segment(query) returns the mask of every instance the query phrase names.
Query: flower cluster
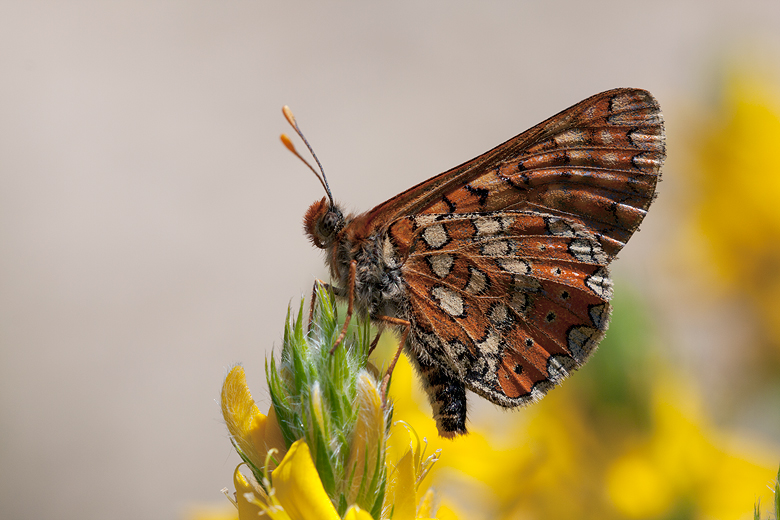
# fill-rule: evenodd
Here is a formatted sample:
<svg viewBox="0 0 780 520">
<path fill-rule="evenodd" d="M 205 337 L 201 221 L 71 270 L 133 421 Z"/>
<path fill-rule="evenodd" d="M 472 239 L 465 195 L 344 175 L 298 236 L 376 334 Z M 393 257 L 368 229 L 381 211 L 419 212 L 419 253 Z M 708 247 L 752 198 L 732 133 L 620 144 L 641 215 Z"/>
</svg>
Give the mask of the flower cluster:
<svg viewBox="0 0 780 520">
<path fill-rule="evenodd" d="M 420 440 L 412 427 L 401 421 L 392 421 L 391 407 L 382 400 L 375 369 L 368 362 L 370 328 L 367 320 L 350 329 L 341 346 L 330 352 L 340 331 L 332 295 L 323 289 L 318 289 L 309 325 L 306 330 L 302 303 L 295 320 L 288 314 L 279 363 L 273 358 L 265 365 L 272 405 L 267 415 L 262 414 L 252 398 L 241 366 L 232 367 L 225 380 L 221 397 L 222 410 L 234 447 L 243 461 L 234 472 L 235 495 L 233 500 L 240 520 L 266 515 L 273 520 L 361 520 L 435 518 L 438 510 L 433 490 L 426 490 L 421 484 L 439 455 L 438 451 L 426 457 L 426 442 Z"/>
</svg>

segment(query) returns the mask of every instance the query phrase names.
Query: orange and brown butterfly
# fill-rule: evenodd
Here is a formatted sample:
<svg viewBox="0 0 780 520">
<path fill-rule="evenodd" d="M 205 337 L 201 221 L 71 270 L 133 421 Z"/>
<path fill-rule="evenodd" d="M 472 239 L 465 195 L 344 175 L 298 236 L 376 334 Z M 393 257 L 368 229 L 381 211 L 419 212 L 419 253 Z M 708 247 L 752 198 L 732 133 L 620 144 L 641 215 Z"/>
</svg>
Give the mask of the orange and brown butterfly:
<svg viewBox="0 0 780 520">
<path fill-rule="evenodd" d="M 439 432 L 444 438 L 466 433 L 467 389 L 503 407 L 514 408 L 536 401 L 587 360 L 607 330 L 613 286 L 607 267 L 641 223 L 653 199 L 665 154 L 663 119 L 657 101 L 645 90 L 621 88 L 594 95 L 472 160 L 421 183 L 360 215 L 346 214 L 333 199 L 324 174 L 318 176 L 328 196 L 310 206 L 304 218 L 305 232 L 316 247 L 324 249 L 337 294 L 349 301 L 347 320 L 354 311 L 367 316 L 381 328 L 389 327 L 401 334 L 401 344 L 383 382 L 383 389 L 401 350 L 411 359 L 428 393 Z M 285 116 L 311 150 L 287 106 Z M 281 136 L 287 147 L 299 157 L 288 137 Z"/>
</svg>

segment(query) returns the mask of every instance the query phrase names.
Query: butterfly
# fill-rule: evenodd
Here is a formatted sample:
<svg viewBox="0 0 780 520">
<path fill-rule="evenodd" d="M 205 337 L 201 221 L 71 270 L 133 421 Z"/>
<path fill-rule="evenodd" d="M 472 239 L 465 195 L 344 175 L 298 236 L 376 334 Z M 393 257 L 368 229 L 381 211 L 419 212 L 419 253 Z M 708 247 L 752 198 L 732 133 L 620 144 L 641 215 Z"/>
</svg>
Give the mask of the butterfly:
<svg viewBox="0 0 780 520">
<path fill-rule="evenodd" d="M 415 186 L 364 213 L 348 214 L 334 201 L 318 159 L 322 177 L 310 166 L 326 190 L 326 197 L 310 206 L 304 217 L 304 232 L 316 247 L 324 250 L 337 295 L 348 300 L 347 323 L 354 312 L 367 316 L 382 329 L 391 328 L 401 335 L 401 344 L 388 369 L 383 389 L 402 349 L 408 355 L 428 393 L 440 436 L 451 437 L 466 433 L 467 389 L 502 407 L 515 408 L 537 401 L 589 358 L 606 332 L 613 290 L 608 266 L 639 226 L 653 200 L 665 155 L 665 134 L 660 106 L 649 92 L 622 87 L 594 95 L 479 156 Z M 284 115 L 314 154 L 286 106 Z M 288 137 L 281 138 L 300 159 Z"/>
</svg>

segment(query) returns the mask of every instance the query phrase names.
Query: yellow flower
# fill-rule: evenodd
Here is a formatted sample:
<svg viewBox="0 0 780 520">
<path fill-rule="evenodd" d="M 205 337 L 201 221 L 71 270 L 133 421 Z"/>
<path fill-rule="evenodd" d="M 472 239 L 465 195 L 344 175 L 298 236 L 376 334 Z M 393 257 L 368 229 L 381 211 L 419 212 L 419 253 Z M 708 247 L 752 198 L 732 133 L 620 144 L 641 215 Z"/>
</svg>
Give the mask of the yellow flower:
<svg viewBox="0 0 780 520">
<path fill-rule="evenodd" d="M 259 515 L 264 515 L 273 520 L 339 520 L 339 516 L 323 486 L 314 464 L 308 447 L 304 440 L 297 440 L 290 448 L 278 467 L 272 472 L 263 486 L 250 474 L 245 476 L 240 470 L 241 466 L 237 467 L 234 474 L 234 483 L 236 490 L 236 499 L 240 520 L 255 519 Z M 418 503 L 417 494 L 418 488 L 434 459 L 423 460 L 419 440 L 409 426 L 399 422 L 392 426 L 389 442 L 395 447 L 387 457 L 389 472 L 385 502 L 381 519 L 389 519 L 391 514 L 394 520 L 409 520 L 435 518 L 436 507 L 432 492 L 424 493 Z M 354 505 L 345 512 L 344 520 L 374 520 L 368 512 Z M 453 515 L 448 513 L 447 519 L 455 519 Z"/>
<path fill-rule="evenodd" d="M 340 520 L 339 515 L 326 493 L 313 462 L 308 446 L 303 440 L 297 440 L 291 447 L 276 469 L 271 473 L 270 480 L 264 487 L 257 483 L 251 475 L 247 476 L 240 472 L 240 466 L 235 470 L 234 479 L 240 520 L 256 519 L 258 515 L 265 515 L 274 520 Z"/>
<path fill-rule="evenodd" d="M 330 344 L 311 342 L 303 332 L 301 315 L 285 332 L 286 349 L 282 356 L 281 370 L 277 370 L 273 360 L 268 364 L 269 390 L 283 420 L 281 425 L 272 407 L 267 417 L 258 411 L 247 386 L 243 369 L 238 365 L 228 372 L 221 395 L 222 412 L 234 445 L 244 462 L 234 471 L 235 499 L 230 498 L 237 508 L 239 520 L 256 519 L 259 515 L 275 520 L 337 520 L 341 518 L 353 520 L 400 520 L 435 519 L 438 508 L 432 491 L 423 492 L 421 485 L 439 453 L 426 457 L 424 444 L 409 424 L 398 422 L 387 429 L 388 414 L 375 378 L 355 356 L 347 359 L 343 348 L 333 357 L 329 354 Z M 332 321 L 329 332 L 325 327 L 314 327 L 326 336 L 335 339 L 336 323 Z M 455 520 L 453 513 L 443 507 L 441 520 Z M 361 332 L 367 349 L 368 327 Z M 283 381 L 278 373 L 288 369 Z M 292 444 L 285 450 L 285 439 Z"/>
<path fill-rule="evenodd" d="M 283 437 L 278 425 L 273 406 L 269 411 L 269 415 L 263 415 L 255 404 L 247 385 L 244 371 L 241 366 L 235 366 L 229 372 L 224 382 L 221 397 L 221 405 L 223 416 L 234 444 L 244 460 L 258 469 L 264 468 L 266 456 L 270 449 L 275 449 L 279 456 L 284 455 L 286 449 Z"/>
</svg>

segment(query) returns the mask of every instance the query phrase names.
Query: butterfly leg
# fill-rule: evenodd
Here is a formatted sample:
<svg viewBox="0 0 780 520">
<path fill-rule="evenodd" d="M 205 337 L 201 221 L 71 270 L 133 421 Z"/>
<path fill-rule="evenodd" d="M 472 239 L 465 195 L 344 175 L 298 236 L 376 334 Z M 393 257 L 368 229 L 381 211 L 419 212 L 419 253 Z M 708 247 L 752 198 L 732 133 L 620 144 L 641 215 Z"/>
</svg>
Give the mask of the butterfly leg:
<svg viewBox="0 0 780 520">
<path fill-rule="evenodd" d="M 369 357 L 371 354 L 375 349 L 378 343 L 382 333 L 381 329 L 380 331 L 378 331 L 375 337 L 372 341 L 370 345 L 368 352 Z"/>
<path fill-rule="evenodd" d="M 308 326 L 307 330 L 310 331 L 313 318 L 314 311 L 317 298 L 317 289 L 319 285 L 326 288 L 330 288 L 329 284 L 326 283 L 319 279 L 315 279 L 312 290 L 312 293 L 310 301 L 310 309 L 308 322 Z"/>
<path fill-rule="evenodd" d="M 314 311 L 317 299 L 317 290 L 318 286 L 325 288 L 327 290 L 332 291 L 335 295 L 340 297 L 344 296 L 344 290 L 318 279 L 316 279 L 313 285 L 311 299 L 309 316 L 308 323 L 308 331 L 310 331 L 313 318 Z"/>
<path fill-rule="evenodd" d="M 330 352 L 331 356 L 333 354 L 344 338 L 353 313 L 355 288 L 356 270 L 357 262 L 353 259 L 350 263 L 349 271 L 348 294 L 348 307 L 343 326 L 339 335 Z"/>
<path fill-rule="evenodd" d="M 383 378 L 381 388 L 381 393 L 383 402 L 386 402 L 386 393 L 391 375 L 405 345 L 411 328 L 411 324 L 409 321 L 387 316 L 377 316 L 375 319 L 379 321 L 383 321 L 389 324 L 405 327 L 404 328 L 398 348 Z M 372 342 L 371 351 L 376 346 L 375 344 L 378 340 L 380 333 L 378 333 L 376 339 Z"/>
</svg>

